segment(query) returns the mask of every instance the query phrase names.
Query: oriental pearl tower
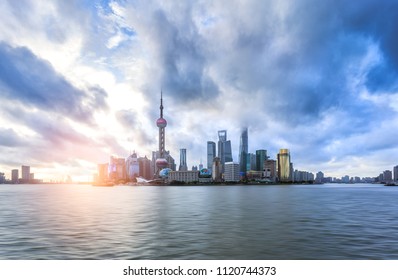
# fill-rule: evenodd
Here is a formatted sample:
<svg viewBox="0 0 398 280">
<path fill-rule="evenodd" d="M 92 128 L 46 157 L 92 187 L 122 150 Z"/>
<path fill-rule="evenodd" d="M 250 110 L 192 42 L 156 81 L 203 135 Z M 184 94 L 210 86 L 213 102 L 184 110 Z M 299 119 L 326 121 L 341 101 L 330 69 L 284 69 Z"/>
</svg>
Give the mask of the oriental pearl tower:
<svg viewBox="0 0 398 280">
<path fill-rule="evenodd" d="M 160 174 L 158 172 L 164 168 L 168 167 L 168 162 L 165 158 L 165 127 L 167 126 L 167 122 L 163 117 L 163 107 L 162 96 L 162 92 L 161 90 L 160 109 L 160 117 L 157 119 L 156 124 L 159 129 L 159 157 L 156 161 L 156 165 L 157 169 L 156 174 Z"/>
</svg>

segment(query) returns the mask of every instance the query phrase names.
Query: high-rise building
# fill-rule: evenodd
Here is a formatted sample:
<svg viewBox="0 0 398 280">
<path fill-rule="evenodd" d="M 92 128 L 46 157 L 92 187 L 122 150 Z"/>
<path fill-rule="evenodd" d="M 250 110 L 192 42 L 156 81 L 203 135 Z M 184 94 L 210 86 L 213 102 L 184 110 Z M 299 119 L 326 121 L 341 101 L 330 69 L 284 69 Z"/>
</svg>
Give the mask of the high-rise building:
<svg viewBox="0 0 398 280">
<path fill-rule="evenodd" d="M 0 172 L 0 184 L 1 184 L 5 183 L 6 179 L 5 178 L 5 174 L 2 172 Z"/>
<path fill-rule="evenodd" d="M 256 168 L 255 170 L 259 171 L 263 171 L 264 164 L 265 160 L 267 160 L 268 159 L 267 154 L 267 150 L 256 150 Z"/>
<path fill-rule="evenodd" d="M 278 168 L 278 178 L 280 182 L 288 182 L 292 181 L 292 173 L 291 175 L 292 167 L 290 158 L 290 154 L 288 149 L 280 149 L 278 156 L 277 154 Z"/>
<path fill-rule="evenodd" d="M 108 173 L 109 168 L 109 164 L 107 163 L 103 164 L 98 164 L 98 175 L 97 180 L 100 182 L 107 182 L 109 178 Z"/>
<path fill-rule="evenodd" d="M 264 174 L 264 178 L 270 181 L 271 182 L 275 182 L 276 180 L 276 173 L 277 175 L 276 168 L 276 161 L 274 160 L 267 159 L 266 161 L 265 159 L 263 166 Z"/>
<path fill-rule="evenodd" d="M 215 157 L 213 161 L 212 172 L 212 178 L 214 182 L 220 182 L 222 179 L 222 167 L 220 158 L 216 157 Z"/>
<path fill-rule="evenodd" d="M 393 176 L 394 181 L 396 181 L 397 183 L 398 179 L 398 164 L 397 166 L 394 166 L 393 170 L 394 174 L 394 178 Z"/>
<path fill-rule="evenodd" d="M 21 168 L 21 172 L 22 176 L 21 178 L 23 183 L 28 183 L 30 179 L 30 166 L 22 166 Z"/>
<path fill-rule="evenodd" d="M 230 162 L 226 162 L 225 165 L 224 180 L 227 182 L 238 182 L 240 179 L 240 167 L 238 163 Z"/>
<path fill-rule="evenodd" d="M 315 182 L 319 184 L 323 182 L 324 177 L 324 173 L 320 171 L 316 174 L 316 177 Z"/>
<path fill-rule="evenodd" d="M 141 157 L 138 159 L 139 167 L 139 177 L 141 177 L 147 180 L 149 180 L 153 178 L 153 172 L 151 172 L 151 161 L 145 156 L 146 157 Z"/>
<path fill-rule="evenodd" d="M 224 172 L 224 164 L 227 162 L 231 162 L 233 161 L 232 154 L 231 141 L 227 139 L 227 131 L 225 130 L 221 130 L 217 132 L 219 137 L 218 146 L 218 156 L 221 162 L 222 168 L 222 172 Z"/>
<path fill-rule="evenodd" d="M 215 142 L 209 141 L 207 143 L 207 168 L 211 170 L 212 169 L 213 161 L 216 156 L 216 146 Z"/>
<path fill-rule="evenodd" d="M 385 170 L 383 173 L 384 180 L 386 183 L 391 182 L 393 178 L 392 177 L 392 171 L 389 170 Z"/>
<path fill-rule="evenodd" d="M 252 153 L 248 153 L 247 156 L 247 166 L 246 170 L 249 171 L 257 171 L 256 168 L 256 155 Z"/>
<path fill-rule="evenodd" d="M 247 159 L 248 151 L 248 129 L 246 128 L 244 128 L 241 134 L 240 140 L 239 153 L 239 162 L 240 174 L 241 176 L 245 176 L 247 171 L 247 163 L 248 157 Z"/>
<path fill-rule="evenodd" d="M 133 180 L 133 178 L 139 177 L 140 170 L 139 165 L 137 154 L 134 151 L 126 160 L 126 169 L 127 177 L 129 180 Z"/>
<path fill-rule="evenodd" d="M 186 149 L 184 148 L 182 149 L 180 149 L 180 160 L 179 171 L 188 171 L 186 156 Z"/>
<path fill-rule="evenodd" d="M 11 181 L 13 184 L 17 184 L 19 181 L 19 170 L 17 169 L 13 169 L 11 172 Z"/>
<path fill-rule="evenodd" d="M 125 159 L 123 158 L 119 158 L 112 156 L 111 155 L 108 169 L 109 167 L 109 177 L 112 181 L 116 182 L 125 180 L 127 176 L 126 175 L 126 166 Z"/>
</svg>

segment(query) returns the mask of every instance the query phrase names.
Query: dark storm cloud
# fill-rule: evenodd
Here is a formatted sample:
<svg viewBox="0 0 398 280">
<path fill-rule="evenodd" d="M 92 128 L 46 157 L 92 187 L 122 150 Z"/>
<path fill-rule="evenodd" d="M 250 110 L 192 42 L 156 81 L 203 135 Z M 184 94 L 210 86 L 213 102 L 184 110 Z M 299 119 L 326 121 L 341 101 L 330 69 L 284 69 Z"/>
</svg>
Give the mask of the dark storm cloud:
<svg viewBox="0 0 398 280">
<path fill-rule="evenodd" d="M 157 95 L 152 92 L 153 88 L 147 85 L 153 83 L 153 76 L 158 76 L 155 87 L 158 93 L 161 88 L 170 96 L 174 97 L 176 102 L 181 103 L 209 98 L 215 98 L 219 93 L 219 88 L 207 72 L 209 62 L 203 47 L 203 42 L 195 24 L 192 20 L 192 6 L 188 3 L 181 3 L 179 12 L 167 10 L 166 8 L 160 8 L 158 4 L 154 3 L 144 3 L 131 13 L 141 13 L 147 22 L 141 26 L 139 23 L 130 27 L 135 30 L 139 39 L 149 38 L 147 43 L 152 46 L 153 52 L 154 66 L 153 70 L 155 72 L 149 79 L 148 84 L 144 86 L 143 90 L 153 96 L 157 99 Z M 143 7 L 145 5 L 151 6 L 150 9 Z"/>
<path fill-rule="evenodd" d="M 29 49 L 22 47 L 14 48 L 3 42 L 0 45 L 0 85 L 1 89 L 0 96 L 8 99 L 17 101 L 27 107 L 36 108 L 48 111 L 52 111 L 63 114 L 76 120 L 90 122 L 92 121 L 92 111 L 99 109 L 106 109 L 107 106 L 105 102 L 106 93 L 101 88 L 92 88 L 86 92 L 75 87 L 62 76 L 56 72 L 50 64 L 34 55 Z"/>
</svg>

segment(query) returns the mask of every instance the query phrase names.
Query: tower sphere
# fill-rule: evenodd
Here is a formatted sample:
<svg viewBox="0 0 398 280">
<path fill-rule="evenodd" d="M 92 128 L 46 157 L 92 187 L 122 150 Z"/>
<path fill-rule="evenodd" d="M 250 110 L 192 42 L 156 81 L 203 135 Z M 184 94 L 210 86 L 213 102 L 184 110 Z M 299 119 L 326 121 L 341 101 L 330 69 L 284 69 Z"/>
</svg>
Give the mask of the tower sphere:
<svg viewBox="0 0 398 280">
<path fill-rule="evenodd" d="M 156 123 L 157 127 L 161 128 L 165 128 L 167 126 L 167 122 L 164 118 L 160 117 L 162 118 L 157 119 Z"/>
</svg>

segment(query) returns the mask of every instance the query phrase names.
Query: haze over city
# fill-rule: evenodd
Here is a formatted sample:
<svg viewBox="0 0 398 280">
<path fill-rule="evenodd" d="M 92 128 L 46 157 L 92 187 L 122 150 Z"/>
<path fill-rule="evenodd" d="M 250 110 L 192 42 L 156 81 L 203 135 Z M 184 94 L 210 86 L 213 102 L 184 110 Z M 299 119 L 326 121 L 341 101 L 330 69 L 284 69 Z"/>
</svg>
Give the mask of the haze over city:
<svg viewBox="0 0 398 280">
<path fill-rule="evenodd" d="M 363 1 L 359 4 L 345 1 L 208 1 L 190 2 L 172 1 L 161 3 L 156 1 L 3 1 L 0 5 L 0 130 L 0 172 L 8 172 L 23 165 L 34 167 L 36 178 L 55 179 L 69 175 L 75 178 L 86 178 L 96 172 L 97 163 L 108 162 L 110 154 L 126 158 L 134 149 L 141 156 L 150 156 L 158 147 L 158 129 L 155 122 L 159 114 L 159 96 L 162 89 L 167 123 L 166 148 L 177 160 L 180 148 L 186 148 L 188 166 L 206 162 L 206 141 L 217 141 L 217 131 L 226 129 L 231 142 L 234 161 L 238 161 L 239 139 L 243 127 L 249 128 L 249 152 L 265 148 L 271 158 L 275 158 L 280 148 L 288 148 L 296 168 L 313 172 L 322 171 L 329 176 L 374 176 L 397 165 L 398 151 L 398 40 L 396 34 L 398 3 L 393 1 Z"/>
</svg>

